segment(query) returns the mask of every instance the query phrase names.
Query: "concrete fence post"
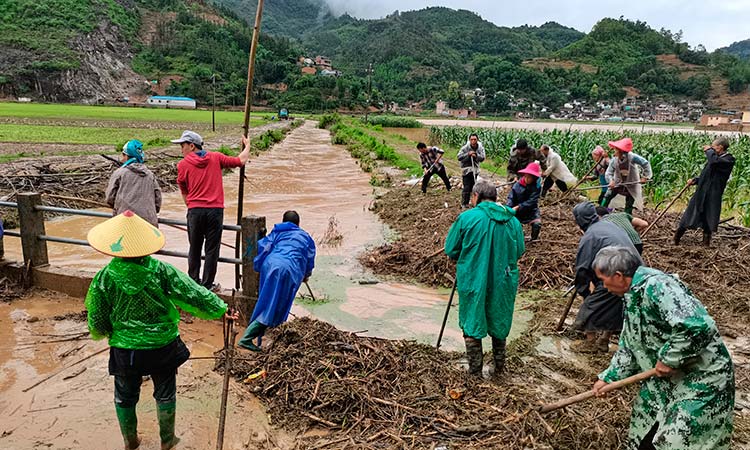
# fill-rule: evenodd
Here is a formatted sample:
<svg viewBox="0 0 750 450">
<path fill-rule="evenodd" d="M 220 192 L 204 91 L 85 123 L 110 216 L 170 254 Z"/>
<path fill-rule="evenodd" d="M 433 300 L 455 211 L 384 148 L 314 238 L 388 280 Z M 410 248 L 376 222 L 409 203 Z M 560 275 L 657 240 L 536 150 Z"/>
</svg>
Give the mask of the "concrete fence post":
<svg viewBox="0 0 750 450">
<path fill-rule="evenodd" d="M 241 312 L 248 321 L 250 318 L 257 302 L 259 286 L 259 273 L 255 272 L 253 268 L 253 261 L 258 252 L 258 241 L 266 236 L 266 217 L 250 215 L 242 217 L 240 224 L 241 228 L 242 244 L 241 248 L 242 256 L 242 296 L 244 297 L 240 307 Z"/>
<path fill-rule="evenodd" d="M 38 238 L 45 234 L 44 217 L 44 213 L 36 209 L 41 203 L 41 193 L 20 193 L 16 195 L 18 208 L 20 228 L 23 256 L 25 265 L 30 263 L 31 267 L 36 267 L 49 265 L 47 246 L 46 242 Z"/>
</svg>

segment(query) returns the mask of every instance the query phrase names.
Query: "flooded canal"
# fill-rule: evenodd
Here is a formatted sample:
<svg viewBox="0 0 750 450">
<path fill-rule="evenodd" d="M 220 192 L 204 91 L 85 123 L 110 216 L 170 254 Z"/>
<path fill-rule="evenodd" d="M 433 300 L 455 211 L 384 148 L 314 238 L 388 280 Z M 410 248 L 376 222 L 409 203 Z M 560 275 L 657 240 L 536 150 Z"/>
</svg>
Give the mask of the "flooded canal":
<svg viewBox="0 0 750 450">
<path fill-rule="evenodd" d="M 319 303 L 297 301 L 292 311 L 295 315 L 312 315 L 345 330 L 358 331 L 363 334 L 396 339 L 411 339 L 434 345 L 439 331 L 449 294 L 448 290 L 439 290 L 379 279 L 359 265 L 356 257 L 367 247 L 383 243 L 389 232 L 368 207 L 373 201 L 372 188 L 369 184 L 369 176 L 361 171 L 344 147 L 331 145 L 329 131 L 317 129 L 311 121 L 287 135 L 283 142 L 251 160 L 246 170 L 245 214 L 265 216 L 269 231 L 287 209 L 294 209 L 300 213 L 301 227 L 310 233 L 318 243 L 318 257 L 310 285 Z M 96 272 L 110 259 L 87 247 L 49 243 L 50 264 Z M 83 217 L 57 218 L 46 223 L 47 235 L 85 239 L 87 231 L 103 219 Z M 238 176 L 237 171 L 225 177 L 225 223 L 235 223 Z M 457 325 L 457 308 L 453 307 L 441 347 L 450 350 L 463 350 L 463 340 Z M 179 192 L 165 194 L 161 217 L 184 219 L 186 210 Z M 167 239 L 166 249 L 187 252 L 187 236 L 185 232 L 161 224 Z M 234 286 L 234 271 L 232 265 L 220 264 L 217 280 L 225 289 Z M 336 230 L 344 237 L 334 247 L 320 244 L 332 219 L 337 223 Z M 6 239 L 6 257 L 20 259 L 21 253 L 18 239 Z M 517 335 L 531 314 L 521 310 L 515 315 L 513 335 Z M 183 270 L 187 270 L 187 260 L 158 256 Z M 226 231 L 223 237 L 223 242 L 234 245 L 235 233 Z M 222 246 L 222 256 L 234 257 L 233 249 Z M 425 129 L 407 129 L 425 133 Z"/>
</svg>

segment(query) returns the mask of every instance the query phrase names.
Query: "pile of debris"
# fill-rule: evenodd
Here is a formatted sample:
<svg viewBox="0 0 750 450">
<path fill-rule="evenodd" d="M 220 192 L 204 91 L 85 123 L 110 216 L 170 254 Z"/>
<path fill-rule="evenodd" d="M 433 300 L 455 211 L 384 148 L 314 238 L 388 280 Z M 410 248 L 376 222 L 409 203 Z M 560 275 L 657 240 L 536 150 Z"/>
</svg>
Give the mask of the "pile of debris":
<svg viewBox="0 0 750 450">
<path fill-rule="evenodd" d="M 604 400 L 579 404 L 563 413 L 555 412 L 542 417 L 536 408 L 553 395 L 557 397 L 578 393 L 592 386 L 592 374 L 562 360 L 537 356 L 533 339 L 529 335 L 518 339 L 509 346 L 508 370 L 497 380 L 487 381 L 469 377 L 457 364 L 458 354 L 442 352 L 421 344 L 358 336 L 310 318 L 300 318 L 269 331 L 263 353 L 242 353 L 243 359 L 234 362 L 232 374 L 266 403 L 273 423 L 302 434 L 305 430 L 323 428 L 330 432 L 324 437 L 301 438 L 300 448 L 316 448 L 348 442 L 358 448 L 429 448 L 450 443 L 450 448 L 548 448 L 565 449 L 616 448 L 622 445 L 629 418 L 628 402 L 633 390 L 622 392 Z M 222 370 L 223 359 L 218 359 L 216 370 Z"/>
<path fill-rule="evenodd" d="M 688 232 L 680 246 L 674 246 L 671 241 L 680 214 L 670 212 L 665 215 L 644 239 L 644 259 L 647 265 L 671 273 L 677 273 L 690 287 L 725 331 L 730 334 L 750 334 L 750 323 L 745 319 L 750 311 L 750 291 L 743 287 L 750 285 L 750 272 L 741 268 L 750 266 L 750 229 L 727 224 L 722 224 L 710 248 L 702 247 L 697 232 Z M 376 273 L 412 279 L 434 286 L 450 286 L 450 280 L 444 274 L 455 274 L 455 265 L 442 252 L 445 237 L 451 225 L 460 211 L 457 207 L 459 192 L 430 191 L 426 194 L 406 188 L 389 191 L 377 201 L 373 208 L 383 221 L 395 230 L 399 237 L 397 241 L 372 249 L 361 256 L 361 262 Z M 579 240 L 582 234 L 572 218 L 572 209 L 577 199 L 572 196 L 558 203 L 552 199 L 541 206 L 543 224 L 540 241 L 527 244 L 525 254 L 519 262 L 521 288 L 543 290 L 564 289 L 572 284 L 574 276 L 573 268 Z M 648 209 L 643 216 L 647 220 L 654 220 L 659 212 Z"/>
</svg>

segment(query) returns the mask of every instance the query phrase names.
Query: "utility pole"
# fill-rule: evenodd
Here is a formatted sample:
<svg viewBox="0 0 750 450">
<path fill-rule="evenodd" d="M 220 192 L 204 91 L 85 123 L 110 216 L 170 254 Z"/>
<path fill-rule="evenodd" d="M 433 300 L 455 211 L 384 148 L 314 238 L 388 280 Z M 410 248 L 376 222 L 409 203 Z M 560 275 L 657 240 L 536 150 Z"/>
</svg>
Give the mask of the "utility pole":
<svg viewBox="0 0 750 450">
<path fill-rule="evenodd" d="M 368 69 L 368 97 L 367 102 L 365 119 L 365 123 L 368 123 L 369 110 L 371 103 L 371 96 L 372 98 L 371 89 L 372 85 L 371 84 L 372 66 L 372 63 L 370 63 Z"/>
<path fill-rule="evenodd" d="M 213 93 L 212 114 L 212 131 L 215 132 L 215 114 L 216 100 L 215 83 L 216 75 L 214 72 L 212 75 L 212 89 Z"/>
</svg>

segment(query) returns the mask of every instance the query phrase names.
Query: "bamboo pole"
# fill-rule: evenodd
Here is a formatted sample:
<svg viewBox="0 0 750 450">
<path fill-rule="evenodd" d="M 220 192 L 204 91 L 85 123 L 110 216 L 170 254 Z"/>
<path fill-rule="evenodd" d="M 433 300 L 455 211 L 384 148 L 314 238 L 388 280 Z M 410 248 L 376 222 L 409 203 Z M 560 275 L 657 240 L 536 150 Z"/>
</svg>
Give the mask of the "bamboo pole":
<svg viewBox="0 0 750 450">
<path fill-rule="evenodd" d="M 646 380 L 656 375 L 656 369 L 654 368 L 619 381 L 607 384 L 600 391 L 600 393 L 605 393 L 642 381 Z M 539 413 L 545 413 L 559 409 L 588 399 L 595 396 L 593 389 L 583 393 L 566 398 L 550 404 L 544 405 L 539 409 Z"/>
<path fill-rule="evenodd" d="M 248 76 L 246 88 L 243 129 L 243 136 L 248 138 L 249 132 L 250 114 L 252 102 L 252 97 L 253 81 L 255 66 L 255 59 L 257 51 L 264 0 L 258 0 L 248 65 Z M 244 192 L 245 165 L 240 168 L 239 180 L 237 218 L 237 223 L 239 226 L 243 215 Z M 240 233 L 237 233 L 235 245 L 235 258 L 240 259 L 241 239 Z M 240 277 L 241 269 L 239 265 L 235 265 L 235 289 L 240 289 Z"/>
<path fill-rule="evenodd" d="M 666 213 L 670 208 L 682 195 L 692 184 L 686 184 L 678 193 L 659 215 L 655 220 L 651 222 L 641 235 L 641 238 L 645 237 L 646 235 L 654 226 Z"/>
</svg>

